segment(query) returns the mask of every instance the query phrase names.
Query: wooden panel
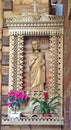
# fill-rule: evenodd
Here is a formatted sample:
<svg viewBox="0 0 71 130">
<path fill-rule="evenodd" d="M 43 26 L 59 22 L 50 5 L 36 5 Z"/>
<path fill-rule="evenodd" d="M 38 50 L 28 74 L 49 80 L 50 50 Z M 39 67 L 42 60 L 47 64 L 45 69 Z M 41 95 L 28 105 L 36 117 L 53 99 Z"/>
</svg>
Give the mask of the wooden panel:
<svg viewBox="0 0 71 130">
<path fill-rule="evenodd" d="M 2 48 L 2 52 L 8 53 L 9 51 L 9 47 L 3 46 Z"/>
<path fill-rule="evenodd" d="M 4 75 L 8 75 L 9 73 L 9 66 L 2 66 L 2 74 Z"/>
<path fill-rule="evenodd" d="M 12 1 L 10 0 L 3 0 L 3 10 L 12 10 Z"/>
<path fill-rule="evenodd" d="M 2 65 L 9 65 L 9 55 L 7 54 L 5 55 L 3 55 L 2 58 Z"/>
<path fill-rule="evenodd" d="M 4 37 L 4 36 L 8 36 L 9 34 L 8 30 L 9 32 L 8 28 L 3 28 L 3 39 Z M 8 16 L 10 11 L 8 13 L 7 11 L 7 16 Z M 5 10 L 4 14 L 6 12 Z"/>
<path fill-rule="evenodd" d="M 19 14 L 19 12 L 15 12 L 15 13 L 11 11 L 4 11 L 4 21 L 5 19 L 6 18 L 13 17 Z M 5 34 L 2 36 L 8 36 L 9 35 L 9 31 L 8 28 L 4 28 L 3 30 L 5 30 L 3 34 Z"/>
<path fill-rule="evenodd" d="M 9 80 L 9 76 L 7 75 L 2 75 L 2 85 L 8 85 Z"/>
<path fill-rule="evenodd" d="M 13 11 L 16 12 L 21 12 L 25 7 L 29 9 L 33 9 L 34 1 L 32 0 L 14 0 L 13 3 Z M 40 0 L 38 1 L 39 0 L 35 1 L 37 2 L 37 9 L 41 8 L 42 9 L 41 7 L 46 8 L 48 11 L 49 9 L 49 0 Z M 33 11 L 32 12 L 33 14 Z"/>
<path fill-rule="evenodd" d="M 1 130 L 21 130 L 21 126 L 15 126 L 11 125 L 13 126 L 1 126 Z M 24 125 L 23 130 L 30 130 L 29 127 L 30 126 L 25 126 Z"/>
<path fill-rule="evenodd" d="M 33 0 L 14 0 L 13 3 L 15 5 L 21 4 L 19 5 L 24 4 L 33 4 Z M 50 1 L 48 0 L 38 0 L 40 1 L 37 0 L 37 3 L 41 4 L 44 3 L 48 3 Z"/>
<path fill-rule="evenodd" d="M 33 0 L 32 0 L 14 0 L 13 3 L 13 5 L 21 5 L 22 3 L 25 4 L 23 3 L 28 4 L 33 2 Z"/>
<path fill-rule="evenodd" d="M 2 6 L 2 0 L 0 0 L 0 29 L 2 29 L 2 25 L 3 25 L 3 6 Z M 1 39 L 1 36 L 0 36 L 0 39 Z M 1 34 L 0 34 L 1 35 Z"/>
<path fill-rule="evenodd" d="M 2 41 L 4 46 L 9 46 L 9 36 L 3 36 L 3 37 Z"/>
<path fill-rule="evenodd" d="M 8 106 L 2 106 L 2 112 L 3 116 L 4 114 L 8 114 Z"/>
<path fill-rule="evenodd" d="M 23 125 L 19 126 L 14 125 L 16 126 L 11 125 L 13 126 L 1 126 L 1 130 L 61 130 L 61 127 L 60 129 L 61 126 L 52 126 L 48 125 L 50 126 L 44 125 L 45 126 L 39 125 L 41 126 L 36 125 L 32 125 L 28 126 L 30 125 L 25 126 L 27 125 L 21 126 Z M 66 130 L 67 130 L 67 129 L 66 128 Z"/>
<path fill-rule="evenodd" d="M 2 105 L 7 105 L 8 96 L 6 95 L 2 95 Z"/>
<path fill-rule="evenodd" d="M 0 50 L 0 62 L 2 57 L 2 52 Z"/>
<path fill-rule="evenodd" d="M 0 51 L 2 47 L 2 43 L 0 39 Z"/>
<path fill-rule="evenodd" d="M 0 115 L 1 113 L 1 99 L 2 89 L 1 82 L 2 84 L 1 76 L 2 78 L 1 73 L 1 64 L 0 67 Z"/>
<path fill-rule="evenodd" d="M 5 85 L 6 86 L 2 86 L 2 95 L 7 95 L 8 93 L 8 89 L 9 87 Z"/>
</svg>

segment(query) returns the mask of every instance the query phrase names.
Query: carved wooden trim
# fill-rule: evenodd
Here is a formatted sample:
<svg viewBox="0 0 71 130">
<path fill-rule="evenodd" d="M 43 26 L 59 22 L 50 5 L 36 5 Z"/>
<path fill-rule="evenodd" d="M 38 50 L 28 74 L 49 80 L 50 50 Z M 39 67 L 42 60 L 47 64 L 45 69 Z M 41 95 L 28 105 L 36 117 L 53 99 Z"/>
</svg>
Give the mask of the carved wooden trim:
<svg viewBox="0 0 71 130">
<path fill-rule="evenodd" d="M 59 26 L 57 27 L 62 26 L 63 26 L 63 24 L 64 18 L 61 16 L 49 15 L 46 13 L 38 14 L 34 15 L 32 12 L 32 14 L 28 14 L 21 16 L 23 15 L 14 16 L 16 17 L 13 16 L 5 19 L 4 22 L 4 26 L 7 27 L 25 27 L 23 26 L 27 27 L 26 26 L 32 27 L 30 26 L 35 26 L 39 27 L 40 25 L 41 27 L 48 26 L 49 27 L 54 26 L 52 27 L 56 26 L 54 27 Z"/>
<path fill-rule="evenodd" d="M 44 36 L 58 34 L 63 34 L 63 28 L 61 27 L 58 28 L 45 26 L 39 27 L 35 26 L 37 27 L 31 26 L 33 27 L 28 26 L 30 27 L 15 27 L 9 28 L 9 35 L 18 35 L 31 36 L 43 36 L 44 34 Z"/>
<path fill-rule="evenodd" d="M 11 88 L 17 89 L 21 89 L 22 81 L 22 74 L 23 64 L 22 66 L 23 62 L 23 53 L 22 55 L 23 51 L 23 35 L 11 35 L 10 38 L 10 58 L 9 62 L 10 60 L 9 65 L 9 89 L 13 89 Z"/>
<path fill-rule="evenodd" d="M 58 126 L 63 125 L 64 125 L 64 121 L 63 117 L 59 118 L 60 117 L 49 117 L 45 118 L 41 117 L 32 117 L 26 118 L 28 117 L 22 117 L 19 119 L 17 118 L 15 119 L 7 117 L 2 117 L 2 125 L 51 125 L 49 126 L 54 125 L 60 125 Z"/>
</svg>

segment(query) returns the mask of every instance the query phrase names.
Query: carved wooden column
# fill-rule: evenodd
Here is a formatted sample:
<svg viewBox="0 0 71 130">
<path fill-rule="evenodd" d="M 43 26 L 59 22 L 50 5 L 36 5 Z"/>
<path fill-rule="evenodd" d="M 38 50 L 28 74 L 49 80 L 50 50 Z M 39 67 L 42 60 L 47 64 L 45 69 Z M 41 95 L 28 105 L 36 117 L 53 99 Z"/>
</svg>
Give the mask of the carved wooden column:
<svg viewBox="0 0 71 130">
<path fill-rule="evenodd" d="M 61 33 L 63 32 L 59 33 L 57 37 L 58 51 L 58 56 L 57 60 L 58 68 L 58 73 L 57 82 L 58 80 L 57 85 L 58 87 L 56 91 L 58 91 L 58 93 L 62 98 L 63 96 L 63 33 Z M 63 108 L 62 105 L 61 105 L 59 113 L 59 116 L 63 116 L 62 115 Z M 63 104 L 63 100 L 61 103 Z"/>
<path fill-rule="evenodd" d="M 57 94 L 61 94 L 62 88 L 61 87 L 63 86 L 62 83 L 63 78 L 62 80 L 63 75 L 62 77 L 63 73 L 62 74 L 63 67 L 62 69 L 63 65 L 63 34 L 61 33 L 57 33 L 59 34 L 55 33 L 50 35 L 49 50 L 49 58 L 50 56 L 49 61 L 49 78 L 48 89 L 50 96 Z"/>
<path fill-rule="evenodd" d="M 62 33 L 58 35 L 58 62 L 59 60 L 58 65 L 58 91 L 61 95 L 62 98 L 63 96 L 63 33 Z"/>
<path fill-rule="evenodd" d="M 23 35 L 18 35 L 17 38 L 17 44 L 16 42 L 17 46 L 17 89 L 22 89 L 22 80 L 23 66 Z"/>
<path fill-rule="evenodd" d="M 49 61 L 49 77 L 48 88 L 49 96 L 51 97 L 53 95 L 61 95 L 59 96 L 63 97 L 63 33 L 59 33 L 61 32 L 53 34 L 50 35 L 49 50 L 49 58 L 50 56 Z M 62 109 L 61 111 L 62 107 L 60 107 L 59 114 L 60 115 L 62 116 Z"/>
<path fill-rule="evenodd" d="M 10 59 L 9 57 L 10 60 L 9 65 L 10 63 L 9 74 L 9 89 L 22 89 L 22 76 L 23 70 L 22 72 L 23 68 L 23 35 L 10 35 Z"/>
<path fill-rule="evenodd" d="M 56 35 L 55 34 L 51 34 L 50 36 L 49 49 L 49 58 L 50 56 L 49 61 L 49 77 L 48 90 L 50 96 L 54 95 L 56 93 L 54 92 L 55 86 L 55 60 L 56 48 L 55 50 L 56 46 Z"/>
<path fill-rule="evenodd" d="M 12 55 L 14 52 L 14 46 L 13 48 L 14 44 L 14 35 L 10 35 L 10 47 L 9 51 L 10 49 L 9 56 L 9 89 L 13 89 L 14 85 L 13 81 L 14 79 L 13 78 L 13 74 L 12 76 L 13 72 L 14 62 L 14 55 Z"/>
</svg>

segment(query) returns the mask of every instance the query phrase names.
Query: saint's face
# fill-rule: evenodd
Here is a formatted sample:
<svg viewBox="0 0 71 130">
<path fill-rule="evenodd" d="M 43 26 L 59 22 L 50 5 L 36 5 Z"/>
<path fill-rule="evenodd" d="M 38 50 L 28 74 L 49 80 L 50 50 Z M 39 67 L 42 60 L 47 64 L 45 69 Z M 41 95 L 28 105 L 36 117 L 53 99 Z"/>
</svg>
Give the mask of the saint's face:
<svg viewBox="0 0 71 130">
<path fill-rule="evenodd" d="M 32 45 L 33 50 L 38 50 L 39 48 L 39 46 L 37 42 L 33 42 Z"/>
</svg>

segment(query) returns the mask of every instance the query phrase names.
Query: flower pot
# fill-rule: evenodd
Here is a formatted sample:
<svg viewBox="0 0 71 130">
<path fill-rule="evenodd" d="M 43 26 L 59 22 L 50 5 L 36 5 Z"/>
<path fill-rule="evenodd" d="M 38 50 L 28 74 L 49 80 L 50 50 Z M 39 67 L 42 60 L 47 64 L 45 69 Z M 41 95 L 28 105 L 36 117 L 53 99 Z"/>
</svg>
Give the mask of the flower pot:
<svg viewBox="0 0 71 130">
<path fill-rule="evenodd" d="M 9 118 L 20 118 L 20 112 L 12 112 L 8 114 Z"/>
<path fill-rule="evenodd" d="M 43 117 L 51 117 L 51 114 L 49 113 L 47 114 L 42 114 Z"/>
</svg>

